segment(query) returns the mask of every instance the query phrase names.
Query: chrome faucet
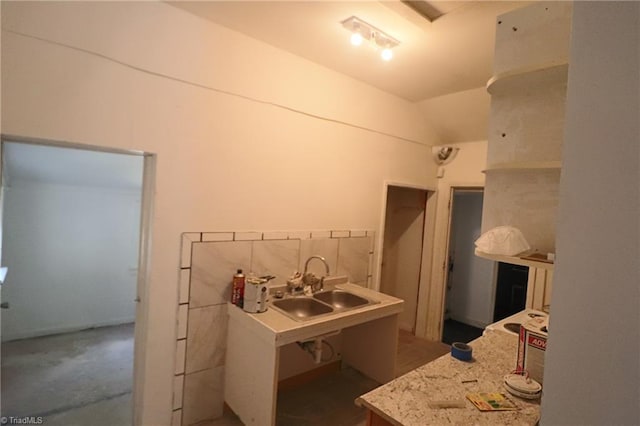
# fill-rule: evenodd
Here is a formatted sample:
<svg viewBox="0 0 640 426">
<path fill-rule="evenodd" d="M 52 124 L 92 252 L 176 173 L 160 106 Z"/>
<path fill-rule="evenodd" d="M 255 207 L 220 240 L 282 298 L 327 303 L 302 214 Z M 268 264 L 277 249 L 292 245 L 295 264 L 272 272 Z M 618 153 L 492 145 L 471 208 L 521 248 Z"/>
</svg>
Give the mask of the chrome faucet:
<svg viewBox="0 0 640 426">
<path fill-rule="evenodd" d="M 330 268 L 325 258 L 321 256 L 317 255 L 313 255 L 306 260 L 303 275 L 303 277 L 308 277 L 307 272 L 309 263 L 313 259 L 317 259 L 323 262 L 326 270 L 326 275 L 319 280 L 317 278 L 313 277 L 311 285 L 312 289 L 314 292 L 323 290 L 323 285 L 325 277 L 330 275 Z"/>
</svg>

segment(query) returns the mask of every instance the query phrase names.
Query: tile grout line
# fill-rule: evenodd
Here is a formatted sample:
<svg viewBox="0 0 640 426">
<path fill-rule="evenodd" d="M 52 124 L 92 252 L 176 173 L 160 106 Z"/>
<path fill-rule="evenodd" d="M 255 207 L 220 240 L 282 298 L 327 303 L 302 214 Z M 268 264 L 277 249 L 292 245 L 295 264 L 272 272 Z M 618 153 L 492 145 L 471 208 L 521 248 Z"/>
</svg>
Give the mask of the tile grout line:
<svg viewBox="0 0 640 426">
<path fill-rule="evenodd" d="M 174 412 L 180 410 L 180 425 L 184 424 L 185 411 L 184 410 L 186 396 L 185 394 L 187 370 L 188 350 L 190 346 L 194 342 L 189 342 L 189 331 L 193 324 L 190 324 L 189 315 L 191 310 L 225 305 L 225 302 L 196 307 L 191 305 L 192 276 L 193 248 L 193 244 L 197 241 L 192 241 L 189 239 L 191 243 L 189 246 L 188 262 L 189 266 L 184 268 L 181 264 L 180 270 L 190 270 L 187 288 L 189 292 L 188 297 L 188 302 L 184 303 L 180 303 L 180 296 L 178 302 L 178 308 L 183 305 L 187 305 L 186 333 L 186 337 L 176 340 L 176 342 L 183 340 L 185 341 L 185 353 L 183 363 L 183 373 L 175 376 L 183 375 L 182 391 L 180 407 L 173 410 Z M 237 231 L 227 232 L 231 235 L 231 240 L 217 241 L 211 242 L 234 242 L 245 241 L 250 242 L 249 268 L 251 269 L 254 260 L 255 242 L 260 241 L 272 241 L 269 239 L 265 240 L 265 232 L 249 231 L 245 233 L 251 232 L 255 238 L 243 239 L 242 232 Z M 338 240 L 336 251 L 336 274 L 340 265 L 341 239 L 348 239 L 360 237 L 370 237 L 369 231 L 365 231 L 363 235 L 353 235 L 353 230 L 347 230 L 333 231 L 330 230 L 321 232 L 327 232 L 328 236 L 324 238 L 320 237 L 314 239 L 322 240 L 326 238 Z M 277 239 L 273 241 L 298 240 L 298 264 L 300 264 L 302 256 L 301 252 L 302 242 L 303 239 L 314 240 L 313 232 L 299 231 L 280 231 L 286 233 L 286 237 L 282 239 Z M 204 240 L 204 232 L 198 233 L 199 242 L 209 242 Z M 210 369 L 209 367 L 189 373 L 196 373 Z M 224 367 L 224 362 L 223 364 L 213 368 Z M 369 256 L 368 262 L 371 263 L 371 256 Z M 368 254 L 373 254 L 370 250 Z M 372 276 L 368 274 L 367 277 Z"/>
<path fill-rule="evenodd" d="M 183 375 L 181 396 L 180 407 L 180 426 L 182 426 L 184 422 L 184 410 L 183 410 L 185 398 L 186 376 L 186 372 L 187 356 L 189 344 L 188 340 L 189 332 L 189 304 L 191 296 L 191 272 L 189 275 L 189 283 L 188 288 L 189 298 L 187 303 L 186 334 L 184 339 L 185 343 L 184 357 L 183 362 Z M 191 248 L 189 255 L 189 264 L 190 270 L 192 266 L 193 256 L 193 242 Z M 201 243 L 203 239 L 203 234 L 202 232 L 199 233 L 200 239 Z"/>
</svg>

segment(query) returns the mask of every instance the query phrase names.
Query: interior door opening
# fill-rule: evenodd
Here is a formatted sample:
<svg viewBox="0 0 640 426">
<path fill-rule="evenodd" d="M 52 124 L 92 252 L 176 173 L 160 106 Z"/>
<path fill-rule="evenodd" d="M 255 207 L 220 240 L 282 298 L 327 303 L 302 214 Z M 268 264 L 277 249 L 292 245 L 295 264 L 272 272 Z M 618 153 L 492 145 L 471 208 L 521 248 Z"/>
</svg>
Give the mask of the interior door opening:
<svg viewBox="0 0 640 426">
<path fill-rule="evenodd" d="M 401 329 L 415 334 L 422 267 L 425 227 L 426 209 L 429 191 L 422 189 L 388 185 L 387 190 L 380 281 L 380 291 L 387 294 L 403 299 L 405 303 L 404 309 L 399 318 L 399 325 Z"/>
<path fill-rule="evenodd" d="M 474 256 L 474 242 L 480 236 L 481 228 L 483 193 L 482 188 L 453 188 L 451 198 L 450 221 L 447 261 L 445 275 L 446 288 L 442 338 L 443 342 L 449 344 L 456 341 L 468 342 L 480 336 L 485 326 L 493 322 L 494 298 L 494 262 Z"/>
<path fill-rule="evenodd" d="M 133 424 L 134 346 L 134 327 L 139 297 L 139 274 L 143 201 L 143 174 L 146 159 L 141 153 L 105 152 L 74 145 L 37 143 L 5 138 L 2 142 L 2 262 L 9 270 L 2 291 L 2 300 L 10 308 L 1 310 L 1 416 L 26 417 L 41 417 L 46 424 Z"/>
</svg>

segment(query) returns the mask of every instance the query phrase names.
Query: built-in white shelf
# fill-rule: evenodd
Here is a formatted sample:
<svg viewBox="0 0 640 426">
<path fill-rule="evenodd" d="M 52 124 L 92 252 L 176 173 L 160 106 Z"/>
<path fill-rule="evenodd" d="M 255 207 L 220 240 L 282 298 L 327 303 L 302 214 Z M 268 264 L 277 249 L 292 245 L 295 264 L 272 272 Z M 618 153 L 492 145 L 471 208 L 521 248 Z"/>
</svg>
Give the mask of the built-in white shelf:
<svg viewBox="0 0 640 426">
<path fill-rule="evenodd" d="M 498 171 L 514 171 L 541 170 L 560 170 L 562 166 L 561 161 L 526 161 L 524 162 L 516 162 L 500 163 L 489 166 L 487 169 L 483 170 L 484 173 Z"/>
<path fill-rule="evenodd" d="M 555 252 L 556 221 L 559 196 L 559 183 L 562 171 L 562 146 L 565 124 L 566 94 L 568 79 L 572 7 L 569 2 L 545 3 L 541 2 L 501 15 L 496 22 L 496 33 L 493 76 L 487 83 L 486 89 L 491 96 L 491 111 L 490 115 L 482 225 L 482 233 L 499 226 L 509 225 L 519 229 L 533 249 L 531 253 L 522 253 L 516 256 L 494 255 L 476 251 L 476 255 L 491 260 L 537 268 L 543 271 L 553 270 L 553 264 L 546 260 L 546 252 Z"/>
<path fill-rule="evenodd" d="M 554 264 L 546 262 L 527 259 L 522 258 L 517 256 L 511 256 L 491 254 L 486 253 L 479 250 L 475 248 L 475 254 L 476 256 L 490 260 L 512 264 L 530 267 L 539 268 L 547 270 L 554 270 Z"/>
<path fill-rule="evenodd" d="M 567 81 L 568 69 L 568 63 L 552 63 L 550 64 L 529 66 L 511 70 L 493 76 L 487 83 L 487 91 L 492 95 L 501 95 L 506 94 L 511 95 L 522 91 L 531 90 L 537 88 L 544 88 L 557 83 Z"/>
</svg>

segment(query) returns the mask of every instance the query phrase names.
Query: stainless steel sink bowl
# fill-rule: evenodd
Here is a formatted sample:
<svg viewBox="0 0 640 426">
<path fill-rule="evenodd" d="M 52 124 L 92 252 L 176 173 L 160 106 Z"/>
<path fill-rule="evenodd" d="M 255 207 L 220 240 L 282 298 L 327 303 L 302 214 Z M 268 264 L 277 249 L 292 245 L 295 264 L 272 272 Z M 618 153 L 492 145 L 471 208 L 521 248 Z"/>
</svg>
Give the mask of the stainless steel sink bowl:
<svg viewBox="0 0 640 426">
<path fill-rule="evenodd" d="M 295 297 L 291 298 L 283 299 L 272 302 L 273 306 L 294 319 L 301 321 L 312 319 L 317 316 L 333 312 L 334 308 L 309 297 Z"/>
<path fill-rule="evenodd" d="M 369 300 L 346 291 L 340 290 L 330 290 L 322 292 L 313 295 L 314 298 L 332 306 L 336 309 L 342 309 L 351 308 L 364 305 L 369 304 Z"/>
</svg>

